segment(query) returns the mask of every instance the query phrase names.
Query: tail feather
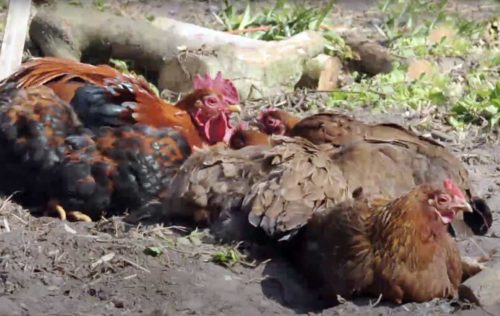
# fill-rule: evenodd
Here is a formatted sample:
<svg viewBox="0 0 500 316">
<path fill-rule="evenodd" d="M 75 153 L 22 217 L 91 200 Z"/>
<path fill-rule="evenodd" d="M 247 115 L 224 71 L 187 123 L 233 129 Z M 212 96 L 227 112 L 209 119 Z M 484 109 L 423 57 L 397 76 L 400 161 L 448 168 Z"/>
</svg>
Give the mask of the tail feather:
<svg viewBox="0 0 500 316">
<path fill-rule="evenodd" d="M 48 84 L 55 80 L 60 84 L 67 83 L 74 80 L 104 87 L 127 83 L 132 86 L 136 86 L 144 93 L 153 95 L 158 98 L 145 80 L 131 75 L 124 74 L 109 65 L 92 65 L 68 59 L 49 57 L 34 58 L 21 65 L 20 69 L 4 81 L 12 82 L 13 81 L 17 82 L 17 87 L 22 88 L 44 85 Z"/>
<path fill-rule="evenodd" d="M 83 112 L 86 116 L 83 120 L 92 119 L 95 126 L 106 125 L 111 121 L 112 125 L 120 124 L 115 119 L 122 120 L 127 123 L 136 122 L 158 127 L 171 127 L 180 131 L 187 139 L 191 146 L 201 146 L 202 141 L 188 113 L 181 108 L 168 104 L 153 91 L 146 80 L 128 74 L 124 74 L 108 65 L 94 65 L 82 63 L 74 60 L 51 57 L 34 58 L 24 63 L 19 70 L 0 83 L 0 87 L 14 82 L 18 88 L 30 88 L 44 85 L 52 89 L 58 97 L 73 105 L 78 104 L 83 105 L 76 109 L 80 116 Z M 108 106 L 102 109 L 97 109 L 96 104 L 82 111 L 82 106 L 88 106 L 91 101 L 82 99 L 82 97 L 96 94 L 85 91 L 90 84 L 106 90 L 106 95 L 102 95 L 99 104 Z M 93 120 L 98 115 L 103 115 L 102 120 Z M 131 103 L 137 104 L 134 108 L 129 107 Z M 123 106 L 123 110 L 116 108 Z"/>
</svg>

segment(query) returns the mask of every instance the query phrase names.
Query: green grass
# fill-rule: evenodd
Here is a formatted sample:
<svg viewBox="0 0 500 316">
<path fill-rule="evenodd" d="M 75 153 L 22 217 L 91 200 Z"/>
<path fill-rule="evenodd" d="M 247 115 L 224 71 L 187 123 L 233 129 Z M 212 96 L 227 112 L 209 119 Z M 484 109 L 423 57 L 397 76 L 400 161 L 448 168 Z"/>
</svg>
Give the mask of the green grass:
<svg viewBox="0 0 500 316">
<path fill-rule="evenodd" d="M 466 128 L 470 124 L 476 124 L 497 127 L 500 120 L 499 89 L 498 78 L 500 56 L 495 41 L 488 41 L 488 21 L 473 21 L 457 14 L 445 11 L 447 0 L 417 0 L 413 1 L 393 0 L 384 0 L 378 5 L 385 18 L 379 30 L 387 37 L 390 52 L 399 60 L 418 58 L 433 61 L 437 58 L 457 57 L 471 60 L 474 66 L 462 73 L 452 72 L 442 74 L 439 70 L 416 79 L 409 78 L 405 64 L 395 62 L 393 71 L 370 78 L 354 73 L 355 83 L 332 92 L 328 102 L 329 106 L 369 106 L 376 110 L 385 110 L 393 108 L 403 108 L 422 109 L 433 106 L 445 106 L 449 114 L 448 123 L 458 129 Z M 324 52 L 344 58 L 352 58 L 352 52 L 345 44 L 342 38 L 329 29 L 327 24 L 335 1 L 322 8 L 292 5 L 283 0 L 279 0 L 273 7 L 254 13 L 249 3 L 243 12 L 239 12 L 227 1 L 220 18 L 226 29 L 248 37 L 264 40 L 281 40 L 306 30 L 316 30 L 322 32 L 328 42 Z M 437 27 L 451 32 L 449 36 L 445 36 L 438 40 L 430 41 L 430 35 Z"/>
<path fill-rule="evenodd" d="M 477 124 L 494 128 L 498 127 L 500 116 L 500 106 L 498 76 L 500 56 L 497 49 L 486 40 L 488 22 L 470 21 L 460 16 L 443 12 L 446 1 L 410 1 L 387 0 L 380 6 L 387 16 L 382 28 L 390 42 L 390 50 L 396 56 L 408 58 L 424 58 L 431 61 L 438 57 L 458 57 L 471 59 L 473 66 L 463 73 L 455 73 L 443 74 L 438 71 L 423 76 L 415 80 L 409 78 L 404 65 L 396 65 L 391 73 L 378 75 L 372 78 L 365 78 L 358 76 L 359 81 L 346 88 L 347 92 L 340 91 L 332 93 L 329 104 L 333 106 L 354 106 L 369 105 L 376 109 L 385 109 L 397 107 L 420 109 L 431 106 L 447 106 L 449 112 L 448 123 L 458 129 L 464 129 L 470 124 Z M 443 26 L 456 33 L 450 38 L 444 37 L 440 42 L 432 43 L 429 39 L 429 35 L 434 28 Z"/>
<path fill-rule="evenodd" d="M 332 11 L 334 4 L 334 0 L 329 1 L 327 5 L 320 8 L 301 5 L 292 5 L 284 0 L 278 0 L 273 7 L 253 12 L 249 1 L 245 9 L 241 14 L 228 0 L 226 0 L 224 8 L 219 17 L 220 21 L 224 26 L 227 31 L 235 31 L 243 36 L 268 41 L 285 39 L 304 31 L 311 30 L 322 32 L 327 42 L 324 52 L 344 58 L 351 58 L 352 54 L 351 50 L 344 42 L 342 38 L 328 28 L 327 20 Z"/>
<path fill-rule="evenodd" d="M 103 0 L 94 0 L 94 5 L 98 11 L 104 12 L 107 7 L 106 2 Z"/>
<path fill-rule="evenodd" d="M 213 262 L 226 267 L 232 267 L 239 263 L 241 263 L 242 259 L 242 256 L 240 252 L 235 248 L 226 248 L 217 252 L 212 255 L 212 262 Z"/>
<path fill-rule="evenodd" d="M 138 74 L 133 71 L 130 70 L 130 66 L 127 61 L 119 59 L 117 59 L 109 58 L 109 63 L 116 69 L 123 73 L 132 75 L 143 79 L 147 81 L 149 85 L 149 86 L 158 97 L 160 94 L 158 88 L 152 83 L 148 81 L 144 78 L 144 76 Z"/>
</svg>

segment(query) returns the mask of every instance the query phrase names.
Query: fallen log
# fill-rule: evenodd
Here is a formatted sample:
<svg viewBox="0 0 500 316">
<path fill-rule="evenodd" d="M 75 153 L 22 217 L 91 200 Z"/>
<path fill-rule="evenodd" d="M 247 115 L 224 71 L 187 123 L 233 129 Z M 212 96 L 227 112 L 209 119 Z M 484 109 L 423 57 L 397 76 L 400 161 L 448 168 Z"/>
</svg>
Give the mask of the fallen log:
<svg viewBox="0 0 500 316">
<path fill-rule="evenodd" d="M 170 30 L 166 31 L 156 27 L 146 20 L 137 20 L 91 9 L 57 3 L 49 6 L 40 7 L 31 24 L 30 31 L 31 40 L 39 47 L 44 55 L 81 60 L 86 54 L 98 52 L 109 57 L 134 61 L 135 66 L 157 74 L 158 85 L 161 90 L 168 89 L 177 92 L 187 92 L 191 90 L 191 81 L 195 74 L 208 72 L 214 74 L 218 71 L 222 71 L 226 77 L 234 81 L 241 94 L 243 99 L 265 97 L 281 92 L 291 92 L 306 70 L 306 63 L 324 51 L 324 37 L 319 33 L 309 31 L 301 33 L 283 41 L 266 42 L 229 34 L 166 18 Z"/>
</svg>

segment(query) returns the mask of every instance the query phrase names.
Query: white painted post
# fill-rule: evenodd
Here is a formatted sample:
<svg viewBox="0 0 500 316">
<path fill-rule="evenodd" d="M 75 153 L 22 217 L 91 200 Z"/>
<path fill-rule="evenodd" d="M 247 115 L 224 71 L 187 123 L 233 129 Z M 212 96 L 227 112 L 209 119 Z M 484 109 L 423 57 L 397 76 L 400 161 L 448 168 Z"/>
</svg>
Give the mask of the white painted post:
<svg viewBox="0 0 500 316">
<path fill-rule="evenodd" d="M 0 81 L 13 73 L 21 64 L 26 37 L 28 30 L 28 26 L 31 9 L 31 0 L 10 0 L 9 3 L 6 24 L 0 55 Z"/>
</svg>

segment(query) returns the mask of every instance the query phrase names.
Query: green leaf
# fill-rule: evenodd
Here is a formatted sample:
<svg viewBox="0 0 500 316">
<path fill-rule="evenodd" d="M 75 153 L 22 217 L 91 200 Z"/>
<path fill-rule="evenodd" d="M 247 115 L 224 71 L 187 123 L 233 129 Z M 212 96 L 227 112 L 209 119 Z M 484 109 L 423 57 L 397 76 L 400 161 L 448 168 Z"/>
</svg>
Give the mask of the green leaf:
<svg viewBox="0 0 500 316">
<path fill-rule="evenodd" d="M 437 92 L 434 92 L 429 94 L 429 98 L 433 104 L 440 105 L 444 105 L 447 100 L 447 99 L 443 92 L 441 91 Z"/>
<path fill-rule="evenodd" d="M 456 129 L 463 129 L 464 127 L 464 123 L 460 121 L 458 121 L 455 117 L 451 116 L 448 119 L 448 121 L 452 127 L 454 127 Z"/>
<path fill-rule="evenodd" d="M 250 4 L 249 2 L 246 7 L 242 18 L 238 27 L 239 30 L 245 29 L 251 22 L 252 20 Z"/>
<path fill-rule="evenodd" d="M 129 67 L 126 61 L 122 61 L 124 60 L 110 58 L 109 61 L 113 66 L 115 68 L 121 72 L 125 73 L 129 73 Z"/>
<path fill-rule="evenodd" d="M 336 1 L 334 0 L 330 0 L 326 6 L 320 11 L 320 14 L 314 26 L 313 30 L 319 30 L 320 27 L 323 23 L 326 16 L 332 12 L 334 5 Z"/>
<path fill-rule="evenodd" d="M 145 247 L 144 253 L 151 256 L 156 257 L 162 254 L 163 252 L 163 250 L 159 247 L 147 247 L 146 249 Z"/>
</svg>

